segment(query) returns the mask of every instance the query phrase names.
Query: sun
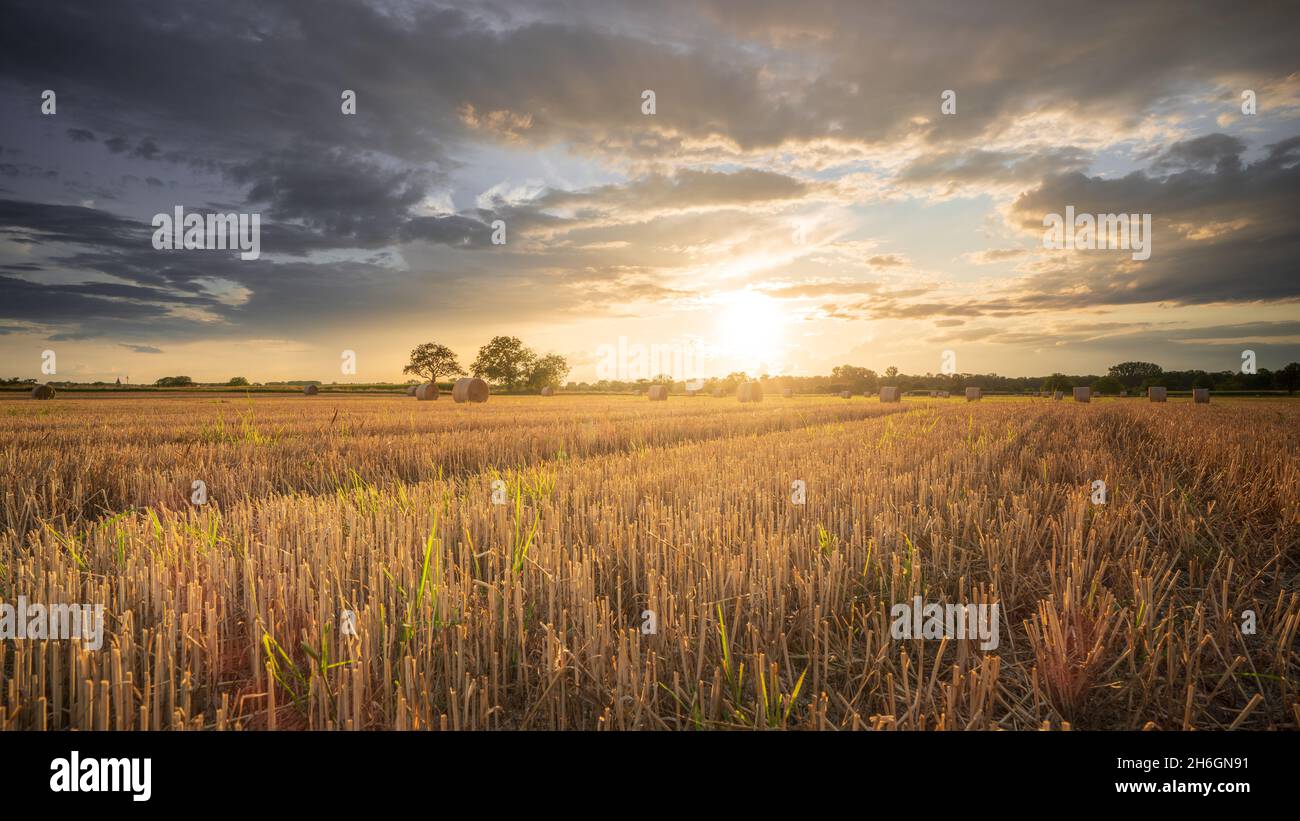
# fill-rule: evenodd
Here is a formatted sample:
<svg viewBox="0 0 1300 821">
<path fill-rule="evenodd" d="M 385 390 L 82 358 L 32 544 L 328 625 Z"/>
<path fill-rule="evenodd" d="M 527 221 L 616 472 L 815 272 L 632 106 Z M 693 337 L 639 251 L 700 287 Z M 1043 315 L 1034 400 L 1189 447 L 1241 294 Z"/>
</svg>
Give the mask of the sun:
<svg viewBox="0 0 1300 821">
<path fill-rule="evenodd" d="M 771 366 L 784 359 L 785 342 L 785 327 L 788 317 L 775 299 L 752 291 L 741 291 L 726 295 L 721 300 L 721 310 L 716 320 L 716 336 L 719 347 L 724 354 L 747 366 L 763 364 Z"/>
</svg>

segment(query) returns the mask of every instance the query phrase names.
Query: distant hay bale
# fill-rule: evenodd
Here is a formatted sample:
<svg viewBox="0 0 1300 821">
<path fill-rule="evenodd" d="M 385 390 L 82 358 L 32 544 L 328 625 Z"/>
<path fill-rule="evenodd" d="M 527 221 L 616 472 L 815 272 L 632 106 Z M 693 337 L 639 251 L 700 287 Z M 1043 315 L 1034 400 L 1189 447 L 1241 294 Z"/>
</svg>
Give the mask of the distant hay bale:
<svg viewBox="0 0 1300 821">
<path fill-rule="evenodd" d="M 1084 403 L 1090 403 L 1090 388 L 1086 386 L 1082 386 L 1073 388 L 1073 395 L 1074 401 Z"/>
<path fill-rule="evenodd" d="M 851 392 L 846 390 L 839 392 L 840 398 L 847 399 L 851 398 Z"/>
<path fill-rule="evenodd" d="M 967 387 L 965 390 L 965 396 L 967 401 L 975 401 L 981 399 L 982 393 L 981 388 L 977 387 Z"/>
<path fill-rule="evenodd" d="M 1063 391 L 1058 390 L 1053 392 L 1052 397 L 1053 399 L 1058 401 L 1063 399 Z"/>
<path fill-rule="evenodd" d="M 431 382 L 420 385 L 416 388 L 415 395 L 418 401 L 436 401 L 439 397 L 440 393 L 436 383 Z"/>
<path fill-rule="evenodd" d="M 668 398 L 668 387 L 664 385 L 651 385 L 648 392 L 650 401 L 666 401 Z"/>
<path fill-rule="evenodd" d="M 783 398 L 793 398 L 794 392 L 792 388 L 787 387 L 782 389 L 782 394 Z"/>
<path fill-rule="evenodd" d="M 700 390 L 688 388 L 685 392 L 687 397 L 694 397 L 700 395 Z"/>
<path fill-rule="evenodd" d="M 1157 403 L 1164 403 L 1167 399 L 1167 387 L 1152 386 L 1148 388 L 1148 398 L 1150 402 Z"/>
<path fill-rule="evenodd" d="M 720 387 L 715 387 L 712 392 L 712 396 L 715 398 L 724 398 L 724 390 Z"/>
<path fill-rule="evenodd" d="M 1210 393 L 1208 388 L 1193 388 L 1193 395 L 1194 403 L 1202 404 L 1209 403 L 1210 399 Z"/>
<path fill-rule="evenodd" d="M 418 385 L 412 385 L 407 388 L 406 393 L 407 396 L 411 396 L 413 397 L 417 395 Z"/>
<path fill-rule="evenodd" d="M 553 387 L 548 386 L 541 388 L 541 396 L 546 397 L 553 396 L 555 392 Z"/>
<path fill-rule="evenodd" d="M 317 385 L 305 385 L 302 392 L 306 395 L 311 396 L 317 395 L 319 393 L 319 389 Z"/>
<path fill-rule="evenodd" d="M 879 399 L 880 403 L 896 403 L 901 401 L 900 396 L 900 388 L 895 386 L 885 386 L 880 388 Z"/>
<path fill-rule="evenodd" d="M 53 399 L 56 394 L 56 390 L 51 386 L 47 384 L 42 384 L 33 388 L 31 394 L 34 399 L 39 400 L 48 400 Z"/>
<path fill-rule="evenodd" d="M 1127 397 L 1128 394 L 1126 390 L 1121 390 L 1120 394 L 1118 395 L 1121 397 Z"/>
<path fill-rule="evenodd" d="M 486 382 L 478 378 L 460 378 L 453 384 L 453 399 L 455 403 L 463 403 L 467 402 L 480 403 L 488 401 L 490 391 Z"/>
</svg>

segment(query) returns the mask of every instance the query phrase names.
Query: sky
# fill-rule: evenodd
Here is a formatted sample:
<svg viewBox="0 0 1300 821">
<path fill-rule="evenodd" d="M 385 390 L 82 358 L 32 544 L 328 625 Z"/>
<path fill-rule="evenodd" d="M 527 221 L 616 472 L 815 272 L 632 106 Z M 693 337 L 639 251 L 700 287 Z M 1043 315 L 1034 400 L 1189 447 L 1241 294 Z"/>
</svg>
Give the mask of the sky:
<svg viewBox="0 0 1300 821">
<path fill-rule="evenodd" d="M 1300 360 L 1300 48 L 1300 13 L 1288 3 L 826 2 L 383 2 L 7 2 L 0 34 L 0 377 L 144 383 L 180 373 L 201 381 L 399 381 L 410 350 L 424 341 L 447 344 L 465 367 L 494 335 L 516 335 L 537 352 L 566 356 L 576 381 L 608 374 L 610 350 L 674 349 L 697 375 L 822 374 L 839 364 L 939 373 L 947 355 L 959 373 L 1100 373 L 1121 360 L 1153 361 L 1169 369 L 1236 370 L 1248 348 L 1267 369 Z M 183 212 L 259 214 L 260 257 L 244 260 L 237 250 L 154 248 L 154 216 Z M 1151 215 L 1149 259 L 1123 248 L 1046 247 L 1045 218 L 1074 213 Z M 55 351 L 58 376 L 41 376 L 44 351 Z M 344 113 L 344 91 L 355 93 L 355 113 Z M 354 353 L 355 373 L 343 373 L 344 351 Z"/>
</svg>

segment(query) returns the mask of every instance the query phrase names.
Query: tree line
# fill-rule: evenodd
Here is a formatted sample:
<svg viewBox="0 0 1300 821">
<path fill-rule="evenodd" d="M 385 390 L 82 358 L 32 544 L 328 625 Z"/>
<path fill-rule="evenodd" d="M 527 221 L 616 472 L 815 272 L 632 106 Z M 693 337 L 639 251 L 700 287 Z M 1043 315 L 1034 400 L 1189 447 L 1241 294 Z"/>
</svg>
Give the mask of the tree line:
<svg viewBox="0 0 1300 821">
<path fill-rule="evenodd" d="M 665 384 L 679 392 L 691 390 L 734 392 L 742 382 L 757 381 L 770 388 L 790 388 L 800 393 L 877 392 L 882 385 L 898 386 L 902 391 L 933 390 L 961 391 L 968 387 L 977 387 L 988 393 L 1031 393 L 1041 391 L 1069 390 L 1077 386 L 1087 386 L 1100 395 L 1118 395 L 1121 391 L 1138 392 L 1152 386 L 1163 386 L 1173 390 L 1189 390 L 1202 387 L 1220 391 L 1266 391 L 1283 390 L 1292 395 L 1300 385 L 1300 363 L 1293 362 L 1275 371 L 1260 367 L 1253 375 L 1232 371 L 1209 372 L 1202 370 L 1166 371 L 1156 363 L 1129 361 L 1111 366 L 1106 374 L 1069 375 L 1061 373 L 1044 376 L 1013 377 L 991 374 L 903 374 L 893 365 L 880 374 L 869 368 L 851 365 L 836 366 L 829 375 L 813 376 L 755 375 L 739 372 L 689 383 L 664 375 L 655 378 L 627 381 L 569 382 L 567 390 L 605 392 L 645 391 L 651 384 Z"/>
<path fill-rule="evenodd" d="M 752 375 L 742 372 L 687 383 L 666 374 L 654 378 L 625 381 L 570 382 L 563 387 L 578 392 L 645 392 L 650 385 L 662 384 L 677 392 L 692 390 L 734 392 L 742 382 L 758 381 L 771 388 L 789 388 L 801 393 L 875 392 L 883 385 L 898 386 L 902 391 L 927 390 L 959 391 L 976 386 L 989 393 L 1029 393 L 1039 391 L 1067 390 L 1083 385 L 1102 395 L 1141 391 L 1156 385 L 1178 391 L 1204 387 L 1219 391 L 1285 391 L 1292 395 L 1300 386 L 1300 363 L 1293 362 L 1275 371 L 1260 367 L 1253 373 L 1195 370 L 1167 371 L 1154 362 L 1128 361 L 1111 366 L 1106 374 L 1012 377 L 995 374 L 903 374 L 893 365 L 880 375 L 871 369 L 847 364 L 835 367 L 828 376 L 792 376 Z M 552 353 L 540 355 L 513 336 L 497 336 L 480 348 L 467 373 L 508 391 L 539 391 L 544 387 L 560 388 L 571 369 L 565 357 Z M 467 375 L 451 348 L 429 341 L 414 348 L 403 371 L 428 382 Z M 154 381 L 157 387 L 190 387 L 199 384 L 187 376 L 167 376 Z M 262 383 L 268 386 L 301 386 L 322 383 L 313 379 Z M 0 385 L 35 385 L 36 379 L 13 377 L 0 380 Z M 249 381 L 241 375 L 221 384 L 233 387 L 250 386 Z"/>
</svg>

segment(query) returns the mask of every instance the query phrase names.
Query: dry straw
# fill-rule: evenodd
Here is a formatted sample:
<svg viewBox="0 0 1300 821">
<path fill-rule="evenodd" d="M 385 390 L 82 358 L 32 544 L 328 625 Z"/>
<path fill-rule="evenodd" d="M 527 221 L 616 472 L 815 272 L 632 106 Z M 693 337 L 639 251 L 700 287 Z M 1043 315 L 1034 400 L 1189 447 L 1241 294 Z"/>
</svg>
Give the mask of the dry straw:
<svg viewBox="0 0 1300 821">
<path fill-rule="evenodd" d="M 436 384 L 431 382 L 418 386 L 415 394 L 418 401 L 433 401 L 439 398 L 439 390 Z"/>
<path fill-rule="evenodd" d="M 1219 399 L 1213 412 L 1166 415 L 1112 402 L 1090 412 L 1059 412 L 1019 400 L 893 409 L 811 396 L 782 414 L 718 405 L 649 411 L 626 396 L 566 398 L 564 404 L 505 401 L 472 413 L 413 413 L 389 396 L 349 396 L 344 420 L 333 401 L 304 404 L 284 395 L 254 397 L 235 428 L 219 403 L 197 396 L 160 402 L 108 397 L 50 414 L 19 403 L 0 416 L 0 551 L 0 596 L 106 605 L 102 649 L 45 639 L 0 642 L 0 727 L 20 730 L 601 730 L 1027 730 L 1064 725 L 1090 730 L 1142 727 L 1295 731 L 1300 725 L 1300 602 L 1290 578 L 1300 531 L 1300 474 L 1294 468 L 1300 405 L 1285 399 Z M 932 602 L 999 603 L 1001 643 L 985 652 L 974 642 L 893 640 L 889 608 L 916 595 Z M 1125 489 L 1097 516 L 1067 499 L 1093 466 L 1123 465 Z M 198 441 L 204 442 L 203 474 L 223 507 L 194 510 L 187 495 Z M 484 489 L 506 476 L 519 505 L 489 505 Z M 792 516 L 786 478 L 819 490 Z M 1240 635 L 1242 610 L 1261 612 L 1255 635 Z M 657 634 L 641 635 L 641 611 L 657 613 Z M 355 613 L 355 633 L 342 631 L 341 609 Z"/>
<path fill-rule="evenodd" d="M 453 399 L 455 403 L 463 403 L 467 402 L 480 403 L 488 401 L 490 391 L 486 382 L 480 378 L 459 378 L 453 386 Z"/>
</svg>

